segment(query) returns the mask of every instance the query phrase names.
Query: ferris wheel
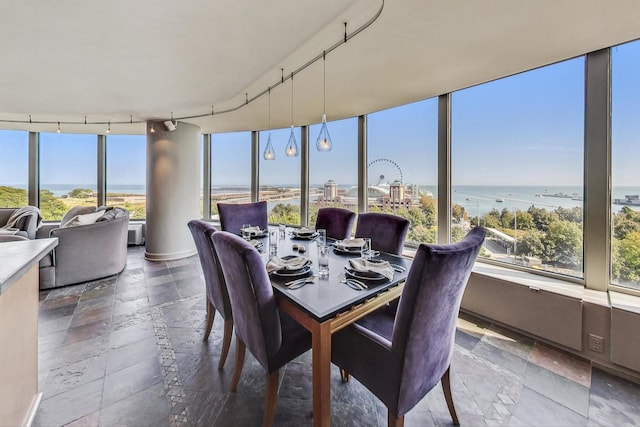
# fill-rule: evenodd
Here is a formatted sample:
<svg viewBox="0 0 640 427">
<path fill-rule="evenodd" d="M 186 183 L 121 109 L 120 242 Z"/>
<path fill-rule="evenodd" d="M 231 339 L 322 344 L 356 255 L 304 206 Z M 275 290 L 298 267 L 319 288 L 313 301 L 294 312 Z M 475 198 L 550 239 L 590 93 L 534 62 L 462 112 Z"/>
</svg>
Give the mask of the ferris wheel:
<svg viewBox="0 0 640 427">
<path fill-rule="evenodd" d="M 370 162 L 368 165 L 368 182 L 369 186 L 388 186 L 396 181 L 403 182 L 403 174 L 401 169 L 397 163 L 392 160 L 384 158 L 380 158 Z"/>
</svg>

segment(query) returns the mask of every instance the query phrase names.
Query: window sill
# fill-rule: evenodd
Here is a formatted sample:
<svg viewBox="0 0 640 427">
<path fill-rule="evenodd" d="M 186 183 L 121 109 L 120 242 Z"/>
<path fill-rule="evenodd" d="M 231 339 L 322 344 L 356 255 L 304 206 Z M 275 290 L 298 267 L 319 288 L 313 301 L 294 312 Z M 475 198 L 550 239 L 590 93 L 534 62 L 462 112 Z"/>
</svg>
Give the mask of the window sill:
<svg viewBox="0 0 640 427">
<path fill-rule="evenodd" d="M 554 278 L 543 276 L 508 268 L 484 263 L 477 261 L 473 269 L 473 274 L 485 276 L 522 286 L 525 286 L 533 290 L 541 290 L 561 295 L 604 306 L 610 306 L 609 300 L 607 292 L 585 289 L 582 285 Z"/>
</svg>

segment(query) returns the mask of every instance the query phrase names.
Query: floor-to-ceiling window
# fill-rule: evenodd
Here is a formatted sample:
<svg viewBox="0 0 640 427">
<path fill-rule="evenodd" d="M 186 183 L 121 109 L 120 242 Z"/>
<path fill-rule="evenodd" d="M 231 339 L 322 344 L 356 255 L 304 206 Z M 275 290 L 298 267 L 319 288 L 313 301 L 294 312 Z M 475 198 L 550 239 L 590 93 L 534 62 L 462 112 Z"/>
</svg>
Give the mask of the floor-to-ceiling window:
<svg viewBox="0 0 640 427">
<path fill-rule="evenodd" d="M 217 220 L 218 216 L 217 203 L 247 203 L 251 201 L 251 132 L 232 132 L 232 133 L 211 134 L 211 207 L 212 217 Z"/>
<path fill-rule="evenodd" d="M 406 241 L 416 243 L 432 243 L 436 241 L 437 223 L 437 125 L 438 121 L 437 98 L 427 100 L 385 110 L 368 115 L 368 155 L 367 178 L 369 187 L 367 205 L 370 212 L 385 212 L 408 218 L 411 222 Z"/>
<path fill-rule="evenodd" d="M 0 130 L 0 207 L 20 207 L 28 204 L 28 133 L 23 131 Z"/>
<path fill-rule="evenodd" d="M 106 202 L 108 206 L 114 206 L 126 208 L 130 214 L 130 219 L 146 219 L 146 135 L 108 135 L 107 139 L 106 158 L 106 183 L 107 197 Z"/>
<path fill-rule="evenodd" d="M 612 48 L 612 204 L 612 264 L 611 281 L 615 284 L 640 290 L 640 171 L 637 166 L 640 158 L 640 40 Z"/>
<path fill-rule="evenodd" d="M 289 157 L 284 153 L 291 134 L 291 128 L 278 129 L 270 131 L 261 131 L 259 137 L 260 141 L 259 194 L 259 200 L 268 201 L 268 219 L 270 223 L 279 223 L 296 225 L 300 224 L 300 193 L 300 128 L 296 127 L 294 133 L 298 147 L 298 156 Z M 270 160 L 265 160 L 264 153 L 270 136 L 276 159 Z"/>
<path fill-rule="evenodd" d="M 97 206 L 97 135 L 54 133 L 40 133 L 40 208 L 44 220 L 60 220 L 66 211 L 73 206 Z"/>
<path fill-rule="evenodd" d="M 352 118 L 336 121 L 327 122 L 328 131 L 332 141 L 332 147 L 330 151 L 317 151 L 316 142 L 322 125 L 316 124 L 309 127 L 309 224 L 315 224 L 317 213 L 319 208 L 328 206 L 345 208 L 357 212 L 358 208 L 357 186 L 358 182 L 358 118 Z"/>
<path fill-rule="evenodd" d="M 582 278 L 583 219 L 584 87 L 584 58 L 580 57 L 455 92 L 452 96 L 452 158 L 451 162 L 452 188 L 452 237 L 454 241 L 460 240 L 471 225 L 479 224 L 487 228 L 488 236 L 481 257 Z"/>
</svg>

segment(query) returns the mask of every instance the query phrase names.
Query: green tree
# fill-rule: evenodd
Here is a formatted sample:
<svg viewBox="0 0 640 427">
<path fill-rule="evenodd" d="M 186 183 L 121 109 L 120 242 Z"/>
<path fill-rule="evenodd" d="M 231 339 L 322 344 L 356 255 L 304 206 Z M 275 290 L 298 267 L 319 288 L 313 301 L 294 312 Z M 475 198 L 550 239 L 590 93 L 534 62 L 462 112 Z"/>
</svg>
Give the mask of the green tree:
<svg viewBox="0 0 640 427">
<path fill-rule="evenodd" d="M 561 221 L 554 221 L 550 226 L 544 240 L 546 251 L 546 258 L 551 261 L 559 264 L 575 266 L 580 264 L 580 259 L 582 255 L 582 231 L 579 225 L 574 222 Z"/>
<path fill-rule="evenodd" d="M 67 193 L 69 197 L 74 198 L 87 198 L 94 197 L 94 191 L 90 189 L 74 189 Z"/>
<path fill-rule="evenodd" d="M 545 252 L 545 248 L 543 243 L 544 235 L 540 231 L 536 230 L 529 230 L 520 237 L 518 238 L 517 245 L 517 255 L 528 256 L 532 256 L 540 258 L 544 256 Z"/>
<path fill-rule="evenodd" d="M 640 232 L 636 231 L 631 231 L 626 237 L 626 238 L 618 242 L 617 248 L 620 262 L 618 267 L 620 280 L 625 281 L 631 281 L 635 282 L 640 281 Z"/>
<path fill-rule="evenodd" d="M 531 206 L 527 211 L 532 217 L 536 229 L 542 232 L 546 232 L 549 228 L 550 224 L 555 220 L 557 220 L 557 214 L 553 214 L 547 210 L 542 208 L 538 208 Z"/>
<path fill-rule="evenodd" d="M 24 206 L 28 204 L 28 195 L 27 190 L 21 189 L 16 188 L 8 186 L 0 186 L 0 207 L 7 208 L 14 208 Z"/>
<path fill-rule="evenodd" d="M 300 220 L 300 213 L 299 206 L 291 204 L 284 204 L 280 203 L 275 205 L 269 214 L 268 220 L 270 223 L 287 224 L 299 224 Z"/>
<path fill-rule="evenodd" d="M 60 200 L 49 190 L 40 190 L 40 208 L 42 217 L 44 221 L 60 220 L 64 215 L 68 209 L 64 203 Z"/>
</svg>

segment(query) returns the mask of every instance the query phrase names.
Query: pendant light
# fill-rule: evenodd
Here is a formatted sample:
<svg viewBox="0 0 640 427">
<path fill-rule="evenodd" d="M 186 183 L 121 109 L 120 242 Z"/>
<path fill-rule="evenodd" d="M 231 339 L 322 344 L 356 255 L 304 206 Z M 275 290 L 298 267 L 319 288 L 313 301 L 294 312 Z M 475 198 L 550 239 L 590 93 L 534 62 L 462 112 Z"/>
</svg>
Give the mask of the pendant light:
<svg viewBox="0 0 640 427">
<path fill-rule="evenodd" d="M 270 95 L 271 89 L 269 86 L 268 93 L 268 119 L 269 131 L 267 143 L 262 157 L 266 160 L 275 160 L 275 152 L 272 145 L 271 140 L 271 124 Z"/>
<path fill-rule="evenodd" d="M 293 111 L 294 94 L 293 89 L 294 91 L 293 84 L 293 73 L 291 73 L 291 130 L 288 142 L 286 147 L 285 152 L 288 157 L 298 157 L 298 147 L 296 139 L 294 132 Z"/>
<path fill-rule="evenodd" d="M 332 142 L 328 130 L 326 120 L 326 51 L 323 51 L 323 111 L 321 128 L 320 133 L 316 141 L 316 147 L 318 151 L 330 151 L 332 148 Z"/>
</svg>

